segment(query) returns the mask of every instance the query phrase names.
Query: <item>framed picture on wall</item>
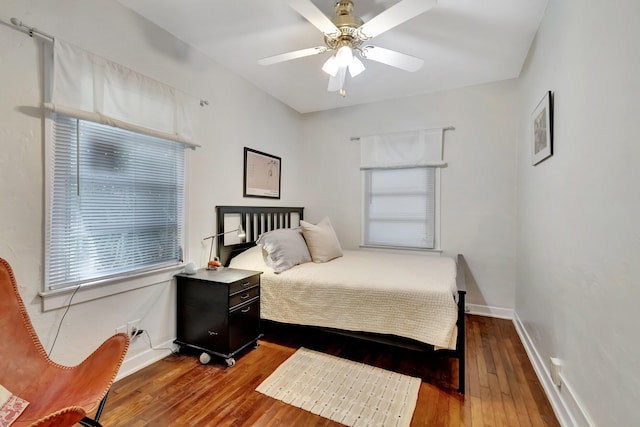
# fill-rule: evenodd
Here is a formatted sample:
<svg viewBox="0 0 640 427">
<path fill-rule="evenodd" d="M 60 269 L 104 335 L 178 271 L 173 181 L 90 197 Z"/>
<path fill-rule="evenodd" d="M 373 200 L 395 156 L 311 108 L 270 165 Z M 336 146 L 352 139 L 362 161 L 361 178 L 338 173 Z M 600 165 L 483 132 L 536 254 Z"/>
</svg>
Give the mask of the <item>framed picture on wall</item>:
<svg viewBox="0 0 640 427">
<path fill-rule="evenodd" d="M 244 150 L 244 177 L 243 181 L 244 185 L 243 197 L 252 197 L 280 199 L 281 175 L 281 158 L 265 153 L 245 147 Z"/>
<path fill-rule="evenodd" d="M 532 114 L 532 165 L 535 165 L 552 156 L 553 130 L 552 91 L 547 91 L 536 107 Z"/>
</svg>

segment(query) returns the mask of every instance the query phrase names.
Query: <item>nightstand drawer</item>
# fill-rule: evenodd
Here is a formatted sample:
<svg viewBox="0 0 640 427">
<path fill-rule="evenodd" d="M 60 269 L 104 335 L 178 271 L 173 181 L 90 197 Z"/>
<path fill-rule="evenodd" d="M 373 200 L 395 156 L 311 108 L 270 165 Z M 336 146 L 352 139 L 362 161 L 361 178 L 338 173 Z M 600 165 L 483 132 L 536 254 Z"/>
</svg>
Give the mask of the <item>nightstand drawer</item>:
<svg viewBox="0 0 640 427">
<path fill-rule="evenodd" d="M 237 293 L 257 285 L 259 284 L 260 276 L 261 275 L 257 274 L 234 282 L 229 284 L 229 295 L 233 295 Z"/>
<path fill-rule="evenodd" d="M 254 287 L 238 293 L 229 297 L 229 309 L 232 310 L 237 306 L 245 303 L 254 298 L 258 296 L 260 291 L 260 286 L 254 286 Z"/>
<path fill-rule="evenodd" d="M 249 342 L 257 340 L 260 334 L 260 302 L 259 298 L 255 298 L 254 300 L 247 304 L 241 306 L 229 312 L 229 333 L 230 347 L 231 351 L 235 351 Z"/>
</svg>

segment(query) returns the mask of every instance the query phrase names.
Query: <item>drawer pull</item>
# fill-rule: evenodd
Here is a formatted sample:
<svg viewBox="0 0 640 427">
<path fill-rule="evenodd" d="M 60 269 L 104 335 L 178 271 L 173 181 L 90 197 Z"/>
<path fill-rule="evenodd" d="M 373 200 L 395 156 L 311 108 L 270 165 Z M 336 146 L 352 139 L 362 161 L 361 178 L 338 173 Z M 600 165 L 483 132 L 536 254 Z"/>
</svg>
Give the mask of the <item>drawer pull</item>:
<svg viewBox="0 0 640 427">
<path fill-rule="evenodd" d="M 213 336 L 217 336 L 218 334 L 218 332 L 210 331 L 208 331 L 209 335 Z"/>
<path fill-rule="evenodd" d="M 250 306 L 245 309 L 241 310 L 242 313 L 248 313 L 250 311 L 251 307 Z"/>
<path fill-rule="evenodd" d="M 250 285 L 250 282 L 246 282 L 241 285 L 242 287 L 246 287 Z"/>
<path fill-rule="evenodd" d="M 250 298 L 248 297 L 250 296 L 248 292 L 247 294 L 240 296 L 240 299 L 244 300 L 248 298 Z"/>
</svg>

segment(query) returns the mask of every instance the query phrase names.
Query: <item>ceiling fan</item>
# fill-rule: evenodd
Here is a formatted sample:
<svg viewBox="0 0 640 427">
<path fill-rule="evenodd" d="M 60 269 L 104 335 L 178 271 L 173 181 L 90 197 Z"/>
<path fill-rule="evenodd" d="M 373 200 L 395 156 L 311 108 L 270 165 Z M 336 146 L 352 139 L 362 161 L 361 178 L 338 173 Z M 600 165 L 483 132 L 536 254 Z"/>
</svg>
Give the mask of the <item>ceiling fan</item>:
<svg viewBox="0 0 640 427">
<path fill-rule="evenodd" d="M 330 75 L 328 91 L 338 91 L 342 97 L 346 95 L 345 84 L 347 69 L 352 78 L 360 74 L 366 68 L 358 56 L 408 71 L 413 72 L 421 68 L 424 62 L 422 59 L 385 48 L 370 45 L 362 46 L 365 42 L 436 6 L 436 0 L 402 0 L 365 23 L 361 18 L 353 14 L 353 2 L 349 0 L 338 0 L 335 5 L 336 16 L 331 19 L 325 15 L 309 0 L 288 0 L 289 5 L 324 34 L 325 46 L 318 46 L 285 53 L 260 59 L 258 63 L 262 65 L 269 65 L 331 51 L 335 52 L 323 65 L 322 70 Z"/>
</svg>

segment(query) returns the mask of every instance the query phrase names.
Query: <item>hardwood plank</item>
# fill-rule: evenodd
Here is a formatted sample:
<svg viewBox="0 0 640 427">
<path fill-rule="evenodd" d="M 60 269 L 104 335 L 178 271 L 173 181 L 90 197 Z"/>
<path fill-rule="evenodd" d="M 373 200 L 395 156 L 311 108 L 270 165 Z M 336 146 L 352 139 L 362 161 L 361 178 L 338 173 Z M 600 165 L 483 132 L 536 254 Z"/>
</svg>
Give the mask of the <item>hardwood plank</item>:
<svg viewBox="0 0 640 427">
<path fill-rule="evenodd" d="M 437 412 L 437 416 L 434 425 L 441 426 L 446 426 L 450 425 L 450 411 L 449 409 L 452 404 L 456 406 L 456 402 L 453 402 L 445 391 L 438 388 Z"/>
<path fill-rule="evenodd" d="M 502 393 L 500 389 L 499 382 L 498 378 L 496 374 L 489 374 L 489 386 L 491 405 L 493 414 L 495 421 L 495 426 L 498 427 L 502 426 L 505 427 L 513 427 L 513 424 L 508 424 L 506 417 L 506 410 L 505 410 L 502 398 Z"/>
<path fill-rule="evenodd" d="M 481 387 L 481 399 L 480 399 L 482 415 L 482 421 L 484 425 L 495 426 L 497 425 L 495 420 L 493 402 L 491 398 L 491 390 L 487 387 Z M 488 375 L 487 378 L 488 381 Z"/>
<path fill-rule="evenodd" d="M 481 388 L 485 388 L 489 386 L 488 379 L 488 369 L 489 365 L 485 358 L 486 351 L 485 350 L 486 344 L 484 339 L 483 341 L 483 335 L 480 327 L 475 329 L 474 334 L 476 342 L 476 355 L 478 370 L 479 380 L 479 384 Z M 482 324 L 483 328 L 487 325 Z"/>
<path fill-rule="evenodd" d="M 463 402 L 461 397 L 456 400 L 450 399 L 449 406 L 449 420 L 448 427 L 464 427 L 465 425 L 464 421 L 465 417 L 464 408 L 464 400 Z"/>
<path fill-rule="evenodd" d="M 411 423 L 411 427 L 427 426 L 432 425 L 437 425 L 436 422 L 439 411 L 438 402 L 437 387 L 430 384 L 425 384 L 423 383 L 420 388 L 419 399 L 416 405 L 416 409 L 414 412 L 414 416 Z"/>
<path fill-rule="evenodd" d="M 482 409 L 482 401 L 481 397 L 471 396 L 469 398 L 470 410 L 471 414 L 470 423 L 471 426 L 486 426 L 491 424 L 485 422 Z"/>
<path fill-rule="evenodd" d="M 337 427 L 341 425 L 255 392 L 257 386 L 301 346 L 421 378 L 422 382 L 411 426 L 465 426 L 469 427 L 500 426 L 517 427 L 560 426 L 539 383 L 511 321 L 467 315 L 466 323 L 467 341 L 467 393 L 464 397 L 457 393 L 457 361 L 446 358 L 398 349 L 310 330 L 283 326 L 269 329 L 259 347 L 238 355 L 236 367 L 227 368 L 224 361 L 214 359 L 208 366 L 198 363 L 198 354 L 189 352 L 170 356 L 114 384 L 101 419 L 103 426 L 217 426 L 240 427 L 256 426 L 267 427 L 313 426 Z"/>
<path fill-rule="evenodd" d="M 477 344 L 476 335 L 477 323 L 473 322 L 467 321 L 467 329 L 466 370 L 466 388 L 467 386 L 466 395 L 470 396 L 480 397 L 480 383 L 478 371 L 479 370 L 477 358 Z"/>
</svg>

